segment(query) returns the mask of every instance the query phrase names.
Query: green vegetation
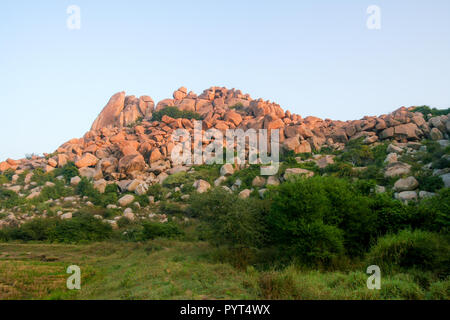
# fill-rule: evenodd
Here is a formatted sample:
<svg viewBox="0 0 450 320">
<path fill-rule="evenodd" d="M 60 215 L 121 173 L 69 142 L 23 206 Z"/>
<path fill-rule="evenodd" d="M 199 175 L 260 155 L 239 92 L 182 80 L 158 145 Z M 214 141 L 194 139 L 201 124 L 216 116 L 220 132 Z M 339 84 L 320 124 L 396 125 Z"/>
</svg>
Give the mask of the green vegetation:
<svg viewBox="0 0 450 320">
<path fill-rule="evenodd" d="M 165 115 L 176 119 L 181 118 L 190 119 L 201 120 L 201 116 L 197 113 L 192 111 L 180 110 L 179 108 L 172 106 L 167 106 L 162 109 L 153 113 L 152 116 L 152 120 L 155 121 L 161 121 L 162 117 Z"/>
<path fill-rule="evenodd" d="M 129 207 L 134 211 L 131 216 L 123 214 L 124 208 L 109 207 L 122 196 L 116 184 L 108 184 L 104 194 L 95 189 L 91 180 L 83 177 L 76 187 L 69 186 L 70 179 L 79 173 L 73 162 L 47 173 L 40 169 L 33 170 L 32 184 L 20 189 L 21 195 L 3 186 L 13 180 L 13 172 L 7 171 L 0 175 L 0 219 L 8 219 L 9 212 L 14 212 L 18 221 L 0 229 L 0 299 L 28 298 L 35 299 L 281 299 L 449 299 L 450 278 L 450 188 L 444 188 L 442 179 L 433 175 L 426 165 L 439 169 L 446 168 L 450 149 L 426 140 L 417 152 L 403 154 L 400 160 L 410 164 L 422 190 L 436 192 L 435 196 L 415 202 L 403 203 L 393 197 L 392 187 L 395 180 L 384 178 L 384 162 L 388 142 L 370 148 L 359 139 L 350 142 L 343 151 L 333 151 L 335 163 L 319 169 L 314 159 L 318 155 L 283 153 L 278 177 L 282 177 L 287 168 L 301 168 L 313 171 L 316 175 L 311 178 L 294 178 L 275 186 L 269 186 L 262 196 L 255 187 L 248 198 L 241 198 L 238 193 L 245 188 L 251 189 L 253 179 L 260 174 L 260 165 L 253 165 L 237 170 L 222 183 L 234 191 L 218 185 L 201 194 L 192 186 L 197 179 L 204 179 L 212 185 L 220 175 L 220 165 L 204 165 L 171 175 L 161 184 L 151 185 L 145 195 L 136 195 Z M 81 265 L 83 272 L 83 290 L 71 293 L 65 289 L 65 268 L 71 264 Z M 373 263 L 382 269 L 382 290 L 368 290 L 366 268 Z M 23 187 L 30 170 L 19 174 L 16 184 Z M 42 191 L 35 199 L 25 199 L 37 187 Z M 41 285 L 30 285 L 35 274 L 42 279 Z M 386 192 L 376 193 L 376 185 L 386 186 Z M 68 211 L 73 212 L 72 218 L 60 219 Z"/>
<path fill-rule="evenodd" d="M 52 218 L 37 218 L 27 222 L 19 227 L 5 228 L 0 230 L 0 240 L 5 241 L 17 240 L 28 241 L 66 242 L 73 243 L 91 241 L 100 241 L 111 238 L 112 230 L 111 226 L 95 218 L 91 215 L 79 214 L 68 220 L 63 220 Z"/>
<path fill-rule="evenodd" d="M 431 115 L 431 117 L 438 116 L 442 115 L 446 115 L 450 113 L 450 108 L 445 109 L 441 109 L 431 108 L 428 106 L 424 105 L 422 106 L 417 107 L 412 111 L 417 112 L 419 112 L 423 114 L 425 119 L 427 120 L 430 118 L 429 115 Z"/>
</svg>

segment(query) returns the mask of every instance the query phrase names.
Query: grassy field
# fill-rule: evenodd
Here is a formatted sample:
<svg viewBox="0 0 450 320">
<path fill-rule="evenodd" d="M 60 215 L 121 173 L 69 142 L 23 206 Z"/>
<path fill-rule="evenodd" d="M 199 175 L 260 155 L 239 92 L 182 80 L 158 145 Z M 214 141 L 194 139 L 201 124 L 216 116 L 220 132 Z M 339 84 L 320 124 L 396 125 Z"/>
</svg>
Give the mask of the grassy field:
<svg viewBox="0 0 450 320">
<path fill-rule="evenodd" d="M 165 240 L 155 240 L 143 243 L 106 242 L 82 245 L 0 243 L 0 299 L 414 299 L 441 298 L 448 299 L 448 283 L 438 283 L 426 291 L 419 286 L 410 275 L 402 274 L 382 277 L 382 290 L 368 290 L 366 286 L 367 276 L 365 270 L 349 272 L 324 272 L 308 270 L 301 270 L 293 266 L 277 271 L 259 271 L 251 267 L 244 270 L 239 270 L 226 263 L 218 263 L 213 257 L 213 249 L 205 242 L 184 242 Z M 80 266 L 82 274 L 81 290 L 70 290 L 66 289 L 67 267 L 74 264 Z"/>
</svg>

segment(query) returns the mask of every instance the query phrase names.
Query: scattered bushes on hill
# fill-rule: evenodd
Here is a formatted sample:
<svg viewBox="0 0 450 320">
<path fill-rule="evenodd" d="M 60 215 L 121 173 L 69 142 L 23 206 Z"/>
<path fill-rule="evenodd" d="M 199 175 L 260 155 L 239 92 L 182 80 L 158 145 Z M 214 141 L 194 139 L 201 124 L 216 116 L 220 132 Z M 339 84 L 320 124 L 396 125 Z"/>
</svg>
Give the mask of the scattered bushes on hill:
<svg viewBox="0 0 450 320">
<path fill-rule="evenodd" d="M 20 205 L 24 200 L 15 192 L 11 190 L 0 188 L 0 207 L 7 208 L 12 208 L 12 207 Z"/>
<path fill-rule="evenodd" d="M 152 116 L 152 120 L 155 121 L 161 121 L 163 116 L 166 115 L 175 119 L 180 118 L 190 119 L 201 120 L 201 116 L 197 113 L 192 111 L 185 111 L 181 110 L 177 107 L 173 106 L 166 106 L 166 107 L 160 110 L 153 113 Z"/>
<path fill-rule="evenodd" d="M 48 200 L 51 199 L 58 199 L 62 197 L 65 197 L 70 196 L 73 194 L 73 190 L 70 188 L 66 187 L 63 181 L 58 181 L 58 180 L 54 182 L 56 184 L 53 186 L 45 186 L 42 190 L 39 198 L 38 199 L 39 202 L 43 202 Z"/>
</svg>

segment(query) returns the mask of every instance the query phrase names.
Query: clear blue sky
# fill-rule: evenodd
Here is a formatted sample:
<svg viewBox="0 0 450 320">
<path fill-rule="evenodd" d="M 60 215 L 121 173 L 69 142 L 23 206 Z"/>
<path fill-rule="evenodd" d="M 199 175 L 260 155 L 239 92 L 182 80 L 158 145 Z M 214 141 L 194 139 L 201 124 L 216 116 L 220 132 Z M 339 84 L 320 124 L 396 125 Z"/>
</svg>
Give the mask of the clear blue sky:
<svg viewBox="0 0 450 320">
<path fill-rule="evenodd" d="M 439 108 L 450 108 L 450 1 L 381 0 L 275 1 L 211 1 L 91 1 L 80 0 L 37 1 L 3 0 L 0 4 L 0 160 L 10 157 L 21 158 L 27 153 L 52 152 L 62 143 L 74 137 L 82 137 L 111 95 L 122 90 L 135 95 L 149 94 L 156 101 L 171 96 L 174 89 L 183 86 L 198 93 L 213 85 L 238 88 L 255 98 L 260 97 L 280 103 L 282 107 L 304 116 L 310 115 L 341 120 L 358 119 L 365 115 L 379 115 L 403 106 L 427 104 Z M 81 30 L 70 30 L 66 27 L 67 7 L 73 4 L 81 7 Z M 368 5 L 378 5 L 381 9 L 381 30 L 369 30 L 366 26 Z"/>
</svg>

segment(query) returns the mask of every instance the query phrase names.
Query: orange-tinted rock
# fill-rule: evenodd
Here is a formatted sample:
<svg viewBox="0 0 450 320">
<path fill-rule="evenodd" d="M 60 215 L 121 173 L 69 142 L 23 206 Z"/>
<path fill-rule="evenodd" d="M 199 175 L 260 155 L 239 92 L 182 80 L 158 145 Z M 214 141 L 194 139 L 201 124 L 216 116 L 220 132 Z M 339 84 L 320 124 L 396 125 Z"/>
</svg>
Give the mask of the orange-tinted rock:
<svg viewBox="0 0 450 320">
<path fill-rule="evenodd" d="M 118 123 L 119 117 L 124 107 L 125 96 L 125 92 L 119 92 L 112 96 L 109 101 L 100 114 L 94 122 L 92 126 L 91 130 L 98 130 L 104 127 L 114 127 Z"/>
<path fill-rule="evenodd" d="M 159 149 L 157 148 L 155 148 L 151 153 L 149 161 L 150 163 L 155 162 L 161 159 L 162 159 L 162 155 Z"/>
<path fill-rule="evenodd" d="M 58 154 L 57 157 L 58 167 L 63 167 L 67 164 L 68 160 L 68 159 L 67 155 L 63 154 Z"/>
<path fill-rule="evenodd" d="M 3 172 L 9 169 L 11 169 L 11 167 L 5 160 L 4 162 L 0 162 L 0 172 Z"/>
<path fill-rule="evenodd" d="M 235 125 L 237 126 L 242 122 L 242 118 L 241 115 L 234 111 L 228 111 L 225 115 L 224 119 L 227 121 L 231 122 Z"/>
<path fill-rule="evenodd" d="M 118 167 L 120 173 L 129 174 L 132 172 L 137 171 L 143 171 L 146 165 L 145 161 L 142 155 L 138 154 L 133 154 L 135 155 L 128 155 L 123 157 L 119 160 Z"/>
<path fill-rule="evenodd" d="M 84 153 L 75 163 L 75 165 L 79 168 L 87 167 L 96 165 L 98 161 L 98 158 L 93 155 L 89 153 Z"/>
</svg>

